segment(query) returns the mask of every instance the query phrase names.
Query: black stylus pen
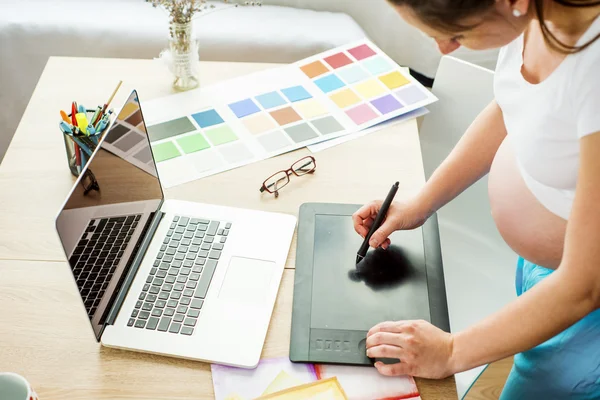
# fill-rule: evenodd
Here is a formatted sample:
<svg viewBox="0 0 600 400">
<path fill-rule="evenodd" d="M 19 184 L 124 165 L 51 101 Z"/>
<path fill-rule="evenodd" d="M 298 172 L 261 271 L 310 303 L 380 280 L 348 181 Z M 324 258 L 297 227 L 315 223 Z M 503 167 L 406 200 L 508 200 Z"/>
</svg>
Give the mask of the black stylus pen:
<svg viewBox="0 0 600 400">
<path fill-rule="evenodd" d="M 369 242 L 372 235 L 382 224 L 384 220 L 390 206 L 399 187 L 399 182 L 396 182 L 391 188 L 378 213 L 370 229 L 357 253 L 356 263 L 358 264 L 361 260 L 365 257 L 369 247 Z"/>
</svg>

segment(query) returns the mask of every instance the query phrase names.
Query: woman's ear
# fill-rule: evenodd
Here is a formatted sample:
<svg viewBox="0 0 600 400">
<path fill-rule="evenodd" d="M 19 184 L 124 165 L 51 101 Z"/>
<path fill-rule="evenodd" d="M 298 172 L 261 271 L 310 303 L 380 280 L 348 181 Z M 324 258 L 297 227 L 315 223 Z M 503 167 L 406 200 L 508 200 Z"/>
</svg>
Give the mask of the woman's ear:
<svg viewBox="0 0 600 400">
<path fill-rule="evenodd" d="M 531 0 L 496 0 L 497 6 L 500 12 L 506 16 L 511 16 L 517 18 L 527 15 L 531 4 Z"/>
<path fill-rule="evenodd" d="M 530 0 L 511 0 L 511 8 L 513 16 L 518 18 L 527 15 L 530 5 Z"/>
</svg>

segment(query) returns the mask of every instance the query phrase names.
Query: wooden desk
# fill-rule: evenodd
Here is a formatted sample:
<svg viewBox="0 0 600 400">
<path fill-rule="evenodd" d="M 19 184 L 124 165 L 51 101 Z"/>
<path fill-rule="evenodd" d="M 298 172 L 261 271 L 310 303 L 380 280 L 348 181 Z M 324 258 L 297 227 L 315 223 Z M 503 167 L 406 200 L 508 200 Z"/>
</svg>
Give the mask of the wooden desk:
<svg viewBox="0 0 600 400">
<path fill-rule="evenodd" d="M 43 399 L 211 399 L 213 394 L 210 366 L 203 363 L 102 348 L 95 341 L 54 229 L 54 219 L 74 181 L 68 169 L 62 138 L 57 126 L 59 119 L 58 110 L 66 108 L 74 99 L 87 106 L 105 102 L 119 79 L 125 81 L 113 104 L 117 110 L 134 88 L 138 90 L 142 108 L 145 100 L 171 94 L 169 72 L 157 62 L 142 60 L 52 58 L 48 62 L 0 168 L 0 335 L 0 371 L 14 371 L 27 377 Z M 310 201 L 352 203 L 360 204 L 385 196 L 392 181 L 400 180 L 401 185 L 396 198 L 402 200 L 414 195 L 424 183 L 424 177 L 416 121 L 410 121 L 316 154 L 318 168 L 315 175 L 296 179 L 285 188 L 278 199 L 258 193 L 263 179 L 310 152 L 303 149 L 170 189 L 165 196 L 172 198 L 294 214 L 302 203 Z M 293 240 L 278 298 L 262 357 L 279 357 L 288 355 L 296 244 Z M 202 63 L 202 84 L 207 84 L 271 67 L 266 64 L 220 63 Z M 456 398 L 454 379 L 449 378 L 441 381 L 416 380 L 424 400 Z"/>
</svg>

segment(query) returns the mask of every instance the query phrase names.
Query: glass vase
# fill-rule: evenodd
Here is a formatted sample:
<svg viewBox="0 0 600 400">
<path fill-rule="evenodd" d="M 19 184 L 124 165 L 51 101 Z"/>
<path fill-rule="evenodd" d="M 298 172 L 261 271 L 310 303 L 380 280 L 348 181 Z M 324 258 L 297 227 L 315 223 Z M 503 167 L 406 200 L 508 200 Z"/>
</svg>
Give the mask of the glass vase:
<svg viewBox="0 0 600 400">
<path fill-rule="evenodd" d="M 169 48 L 171 57 L 171 71 L 175 77 L 173 84 L 173 88 L 177 91 L 186 91 L 199 87 L 199 59 L 198 44 L 193 35 L 193 22 L 181 23 L 170 22 L 170 37 Z"/>
</svg>

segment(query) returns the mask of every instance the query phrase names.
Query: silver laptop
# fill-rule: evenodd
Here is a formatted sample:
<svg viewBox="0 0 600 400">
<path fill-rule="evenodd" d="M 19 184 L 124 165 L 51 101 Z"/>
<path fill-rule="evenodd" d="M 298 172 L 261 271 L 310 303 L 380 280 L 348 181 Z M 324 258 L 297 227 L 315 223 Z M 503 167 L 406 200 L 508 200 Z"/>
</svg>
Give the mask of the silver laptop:
<svg viewBox="0 0 600 400">
<path fill-rule="evenodd" d="M 165 201 L 136 91 L 134 91 L 102 140 L 75 184 L 56 220 L 56 227 L 95 336 L 105 346 L 250 368 L 258 365 L 296 223 L 295 216 L 174 200 Z M 235 185 L 231 184 L 231 195 L 235 195 Z"/>
</svg>

